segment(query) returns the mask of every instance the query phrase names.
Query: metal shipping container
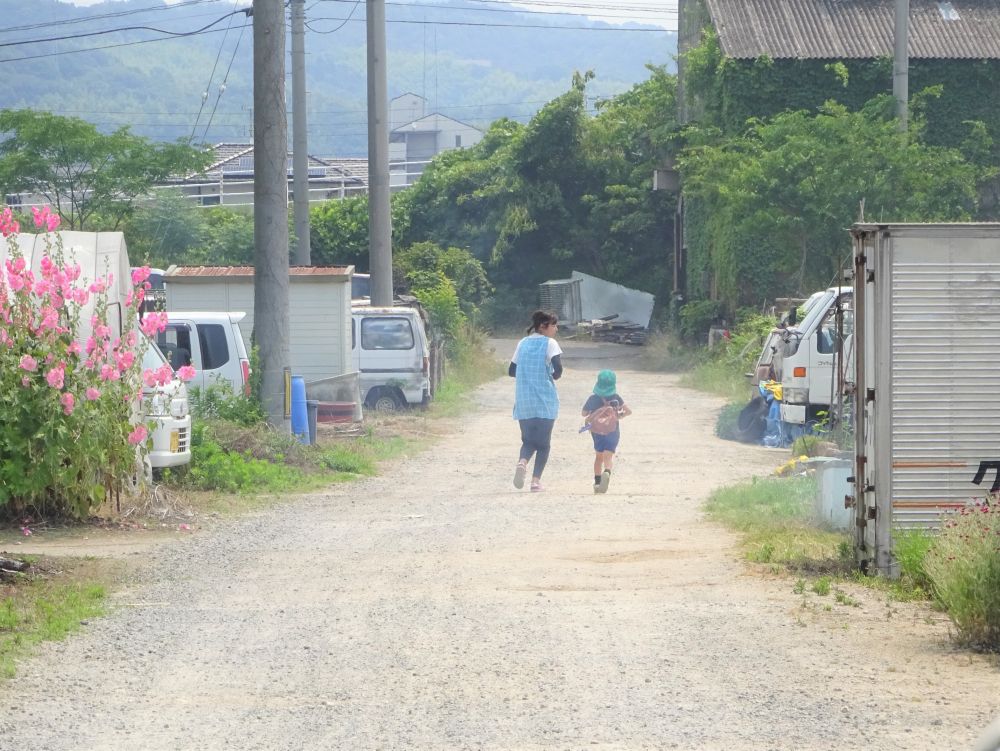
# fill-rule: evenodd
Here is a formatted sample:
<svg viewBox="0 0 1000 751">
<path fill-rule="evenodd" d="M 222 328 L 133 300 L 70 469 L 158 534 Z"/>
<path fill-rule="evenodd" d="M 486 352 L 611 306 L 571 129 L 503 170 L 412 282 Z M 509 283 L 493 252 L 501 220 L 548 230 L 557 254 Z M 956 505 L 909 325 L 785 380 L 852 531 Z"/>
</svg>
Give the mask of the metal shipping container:
<svg viewBox="0 0 1000 751">
<path fill-rule="evenodd" d="M 894 576 L 899 572 L 891 552 L 894 531 L 917 527 L 934 530 L 939 526 L 941 511 L 958 508 L 1000 486 L 1000 224 L 857 224 L 853 226 L 855 305 L 855 443 L 854 502 L 856 555 L 863 568 Z"/>
</svg>

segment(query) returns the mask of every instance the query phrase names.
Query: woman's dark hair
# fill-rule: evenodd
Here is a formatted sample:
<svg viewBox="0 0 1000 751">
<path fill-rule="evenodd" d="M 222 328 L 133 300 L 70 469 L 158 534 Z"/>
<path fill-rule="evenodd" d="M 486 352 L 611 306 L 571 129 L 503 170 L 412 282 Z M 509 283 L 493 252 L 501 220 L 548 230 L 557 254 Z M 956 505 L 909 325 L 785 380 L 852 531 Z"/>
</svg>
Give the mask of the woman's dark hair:
<svg viewBox="0 0 1000 751">
<path fill-rule="evenodd" d="M 528 334 L 539 331 L 542 326 L 558 323 L 558 317 L 553 313 L 548 311 L 538 310 L 532 314 L 532 323 L 526 330 Z"/>
</svg>

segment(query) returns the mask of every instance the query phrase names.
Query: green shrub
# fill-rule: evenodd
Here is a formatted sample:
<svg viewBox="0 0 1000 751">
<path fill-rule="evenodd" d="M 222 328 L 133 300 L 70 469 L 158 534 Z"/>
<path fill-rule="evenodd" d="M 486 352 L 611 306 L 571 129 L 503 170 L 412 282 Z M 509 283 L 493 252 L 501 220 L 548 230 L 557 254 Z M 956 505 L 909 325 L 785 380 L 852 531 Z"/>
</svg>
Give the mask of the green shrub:
<svg viewBox="0 0 1000 751">
<path fill-rule="evenodd" d="M 921 588 L 926 592 L 931 592 L 931 585 L 925 569 L 925 559 L 934 542 L 934 537 L 921 529 L 907 529 L 905 530 L 896 530 L 893 536 L 893 553 L 900 567 L 901 577 L 907 579 L 910 585 Z"/>
<path fill-rule="evenodd" d="M 947 516 L 938 537 L 924 558 L 924 568 L 931 583 L 934 595 L 947 612 L 957 630 L 956 639 L 961 644 L 986 651 L 1000 651 L 1000 506 L 984 503 L 972 504 Z"/>
<path fill-rule="evenodd" d="M 185 481 L 195 488 L 230 492 L 259 491 L 275 491 L 285 489 L 301 480 L 301 470 L 283 465 L 225 450 L 216 442 L 209 440 L 192 447 L 192 463 Z"/>
<path fill-rule="evenodd" d="M 698 300 L 684 305 L 680 310 L 680 322 L 679 326 L 682 337 L 688 342 L 697 343 L 703 342 L 713 321 L 721 315 L 724 309 L 723 302 L 714 300 Z"/>
<path fill-rule="evenodd" d="M 817 455 L 818 447 L 824 441 L 820 436 L 812 435 L 802 435 L 794 440 L 791 447 L 791 454 L 793 457 L 806 456 L 811 457 Z"/>
<path fill-rule="evenodd" d="M 190 402 L 193 419 L 202 420 L 221 419 L 244 426 L 250 426 L 264 423 L 267 417 L 260 402 L 250 397 L 234 395 L 228 385 L 217 384 L 203 389 L 196 387 L 190 389 Z"/>
<path fill-rule="evenodd" d="M 726 440 L 740 440 L 740 432 L 738 426 L 738 419 L 741 412 L 745 406 L 745 403 L 730 403 L 723 407 L 720 411 L 716 421 L 715 434 L 719 437 Z"/>
</svg>

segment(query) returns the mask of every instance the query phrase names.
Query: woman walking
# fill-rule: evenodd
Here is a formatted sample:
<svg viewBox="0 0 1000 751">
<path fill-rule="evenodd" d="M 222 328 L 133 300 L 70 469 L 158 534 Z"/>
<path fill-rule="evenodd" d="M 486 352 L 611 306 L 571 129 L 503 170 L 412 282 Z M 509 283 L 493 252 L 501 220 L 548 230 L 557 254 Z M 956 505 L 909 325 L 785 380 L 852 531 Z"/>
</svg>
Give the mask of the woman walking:
<svg viewBox="0 0 1000 751">
<path fill-rule="evenodd" d="M 549 455 L 552 431 L 559 407 L 558 395 L 554 381 L 562 375 L 561 348 L 554 338 L 558 328 L 558 319 L 553 313 L 539 310 L 533 313 L 531 326 L 527 329 L 528 335 L 519 342 L 509 366 L 509 375 L 515 378 L 515 401 L 513 417 L 519 421 L 522 443 L 513 482 L 518 490 L 524 486 L 528 461 L 535 455 L 530 489 L 533 493 L 543 491 L 540 480 Z"/>
</svg>

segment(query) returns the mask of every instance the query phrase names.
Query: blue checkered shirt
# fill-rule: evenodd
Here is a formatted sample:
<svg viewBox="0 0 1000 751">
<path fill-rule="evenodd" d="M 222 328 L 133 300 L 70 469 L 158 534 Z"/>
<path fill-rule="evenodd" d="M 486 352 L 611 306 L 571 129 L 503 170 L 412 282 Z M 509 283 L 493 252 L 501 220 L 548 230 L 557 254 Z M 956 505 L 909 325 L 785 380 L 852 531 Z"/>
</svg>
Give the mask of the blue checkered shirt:
<svg viewBox="0 0 1000 751">
<path fill-rule="evenodd" d="M 552 375 L 552 367 L 547 355 L 550 339 L 545 336 L 528 336 L 520 341 L 516 354 L 515 397 L 513 417 L 518 420 L 534 418 L 557 419 L 559 403 L 557 390 Z"/>
</svg>

